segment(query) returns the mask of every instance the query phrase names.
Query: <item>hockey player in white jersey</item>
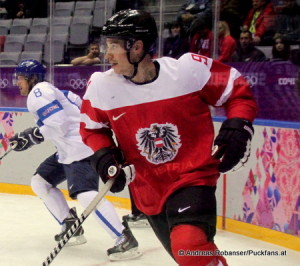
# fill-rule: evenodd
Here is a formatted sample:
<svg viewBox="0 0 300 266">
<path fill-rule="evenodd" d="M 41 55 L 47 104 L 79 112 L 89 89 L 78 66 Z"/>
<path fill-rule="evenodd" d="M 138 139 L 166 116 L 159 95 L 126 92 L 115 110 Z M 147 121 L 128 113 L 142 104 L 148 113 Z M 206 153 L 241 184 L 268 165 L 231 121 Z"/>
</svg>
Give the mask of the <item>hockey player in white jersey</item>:
<svg viewBox="0 0 300 266">
<path fill-rule="evenodd" d="M 90 164 L 90 157 L 94 152 L 83 143 L 79 131 L 81 97 L 69 91 L 61 91 L 44 79 L 46 70 L 42 64 L 35 60 L 24 60 L 16 68 L 17 85 L 20 90 L 20 94 L 27 97 L 27 108 L 34 117 L 37 127 L 29 128 L 22 132 L 15 134 L 9 141 L 16 144 L 15 151 L 23 151 L 46 140 L 50 140 L 55 146 L 58 151 L 40 164 L 31 180 L 31 185 L 34 192 L 39 196 L 50 212 L 62 227 L 62 231 L 54 237 L 56 241 L 60 241 L 66 232 L 73 224 L 77 216 L 74 208 L 70 209 L 66 200 L 57 186 L 66 179 L 70 197 L 77 200 L 85 209 L 96 195 L 98 190 L 99 176 L 92 168 Z M 112 204 L 104 198 L 95 209 L 94 214 L 100 224 L 115 241 L 115 245 L 107 251 L 110 261 L 135 258 L 141 255 L 138 249 L 138 244 L 126 223 L 122 224 Z M 74 245 L 86 243 L 83 228 L 79 228 L 67 244 Z"/>
<path fill-rule="evenodd" d="M 221 256 L 214 241 L 216 230 L 216 202 L 215 191 L 220 172 L 237 171 L 247 162 L 250 152 L 250 142 L 254 132 L 252 124 L 257 112 L 257 106 L 248 83 L 236 69 L 198 54 L 188 53 L 177 59 L 166 57 L 153 60 L 151 56 L 157 37 L 157 30 L 154 18 L 148 12 L 137 10 L 122 10 L 111 17 L 102 28 L 102 34 L 106 39 L 107 50 L 105 56 L 111 65 L 111 69 L 105 72 L 96 72 L 91 77 L 82 103 L 80 132 L 85 143 L 93 149 L 95 153 L 92 157 L 92 164 L 105 183 L 110 177 L 108 170 L 111 166 L 120 168 L 115 176 L 114 191 L 121 191 L 128 183 L 137 208 L 146 215 L 151 226 L 164 247 L 180 266 L 212 266 L 227 265 L 225 258 Z M 209 106 L 223 106 L 227 113 L 227 119 L 223 122 L 216 139 Z M 135 166 L 136 174 L 134 179 L 128 179 L 125 170 L 127 164 Z M 117 156 L 122 151 L 126 162 L 118 160 Z M 114 132 L 118 144 L 116 148 L 110 130 Z"/>
</svg>

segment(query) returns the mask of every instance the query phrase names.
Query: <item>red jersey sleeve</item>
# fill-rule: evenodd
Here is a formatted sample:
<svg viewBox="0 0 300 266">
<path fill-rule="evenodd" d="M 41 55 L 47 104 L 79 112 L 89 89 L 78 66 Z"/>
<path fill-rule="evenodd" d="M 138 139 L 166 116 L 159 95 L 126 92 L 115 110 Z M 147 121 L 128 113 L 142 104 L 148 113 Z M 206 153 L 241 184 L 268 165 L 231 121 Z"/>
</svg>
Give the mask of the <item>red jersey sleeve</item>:
<svg viewBox="0 0 300 266">
<path fill-rule="evenodd" d="M 236 69 L 229 66 L 221 63 L 217 61 L 213 61 L 210 71 L 211 75 L 209 80 L 203 89 L 201 93 L 204 100 L 208 103 L 216 107 L 224 107 L 227 114 L 227 118 L 237 117 L 246 119 L 252 122 L 256 116 L 257 112 L 257 105 L 252 93 L 250 85 L 246 80 Z"/>
<path fill-rule="evenodd" d="M 91 102 L 88 98 L 93 96 L 94 91 L 90 92 L 89 89 L 89 85 L 91 85 L 91 79 L 88 84 L 87 92 L 85 93 L 90 97 L 84 97 L 81 108 L 81 113 L 80 132 L 83 142 L 90 147 L 95 151 L 105 147 L 111 147 L 116 145 L 112 137 L 112 131 L 110 127 L 110 123 L 106 113 L 102 110 L 98 108 L 92 106 Z M 95 82 L 93 85 L 97 84 Z"/>
</svg>

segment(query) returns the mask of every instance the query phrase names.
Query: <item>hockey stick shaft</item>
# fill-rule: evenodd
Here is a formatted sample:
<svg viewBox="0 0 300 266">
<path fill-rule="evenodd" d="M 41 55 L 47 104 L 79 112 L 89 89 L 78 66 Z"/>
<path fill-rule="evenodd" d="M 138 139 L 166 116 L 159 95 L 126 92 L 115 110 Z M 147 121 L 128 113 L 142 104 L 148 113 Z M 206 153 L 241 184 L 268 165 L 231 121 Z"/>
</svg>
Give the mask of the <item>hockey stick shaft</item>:
<svg viewBox="0 0 300 266">
<path fill-rule="evenodd" d="M 67 231 L 62 240 L 60 240 L 58 244 L 53 250 L 43 263 L 42 266 L 47 266 L 51 264 L 54 259 L 62 249 L 67 243 L 77 230 L 91 213 L 92 213 L 98 204 L 104 197 L 110 189 L 114 183 L 114 179 L 109 179 L 104 185 L 100 191 L 83 212 L 80 217 L 76 220 L 69 230 Z"/>
<path fill-rule="evenodd" d="M 1 160 L 6 156 L 13 150 L 15 150 L 13 149 L 17 146 L 17 142 L 14 143 L 10 145 L 8 150 L 4 153 L 4 155 L 0 157 L 0 161 Z"/>
</svg>

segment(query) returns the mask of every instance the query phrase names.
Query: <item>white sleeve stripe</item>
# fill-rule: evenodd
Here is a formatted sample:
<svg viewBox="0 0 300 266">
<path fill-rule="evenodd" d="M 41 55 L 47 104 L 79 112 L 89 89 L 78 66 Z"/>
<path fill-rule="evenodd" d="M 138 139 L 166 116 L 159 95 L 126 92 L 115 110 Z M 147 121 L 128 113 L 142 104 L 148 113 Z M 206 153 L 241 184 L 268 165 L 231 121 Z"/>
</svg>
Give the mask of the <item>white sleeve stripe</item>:
<svg viewBox="0 0 300 266">
<path fill-rule="evenodd" d="M 80 114 L 81 122 L 85 123 L 86 125 L 86 127 L 84 128 L 90 129 L 94 129 L 109 128 L 109 126 L 105 123 L 98 123 L 93 121 L 85 114 Z"/>
<path fill-rule="evenodd" d="M 233 88 L 234 81 L 241 76 L 241 73 L 236 70 L 235 68 L 231 68 L 230 71 L 230 73 L 227 85 L 223 93 L 218 101 L 217 100 L 216 106 L 220 106 L 224 104 L 228 99 L 231 96 Z"/>
</svg>

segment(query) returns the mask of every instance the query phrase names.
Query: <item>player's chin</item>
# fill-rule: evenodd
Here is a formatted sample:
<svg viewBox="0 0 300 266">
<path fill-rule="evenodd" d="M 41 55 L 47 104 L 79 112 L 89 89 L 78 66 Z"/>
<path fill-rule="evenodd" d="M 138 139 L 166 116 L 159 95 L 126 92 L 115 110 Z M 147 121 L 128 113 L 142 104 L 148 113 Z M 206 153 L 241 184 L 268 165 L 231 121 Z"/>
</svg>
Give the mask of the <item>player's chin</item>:
<svg viewBox="0 0 300 266">
<path fill-rule="evenodd" d="M 111 67 L 111 68 L 116 69 L 118 64 L 116 63 L 110 63 Z"/>
</svg>

